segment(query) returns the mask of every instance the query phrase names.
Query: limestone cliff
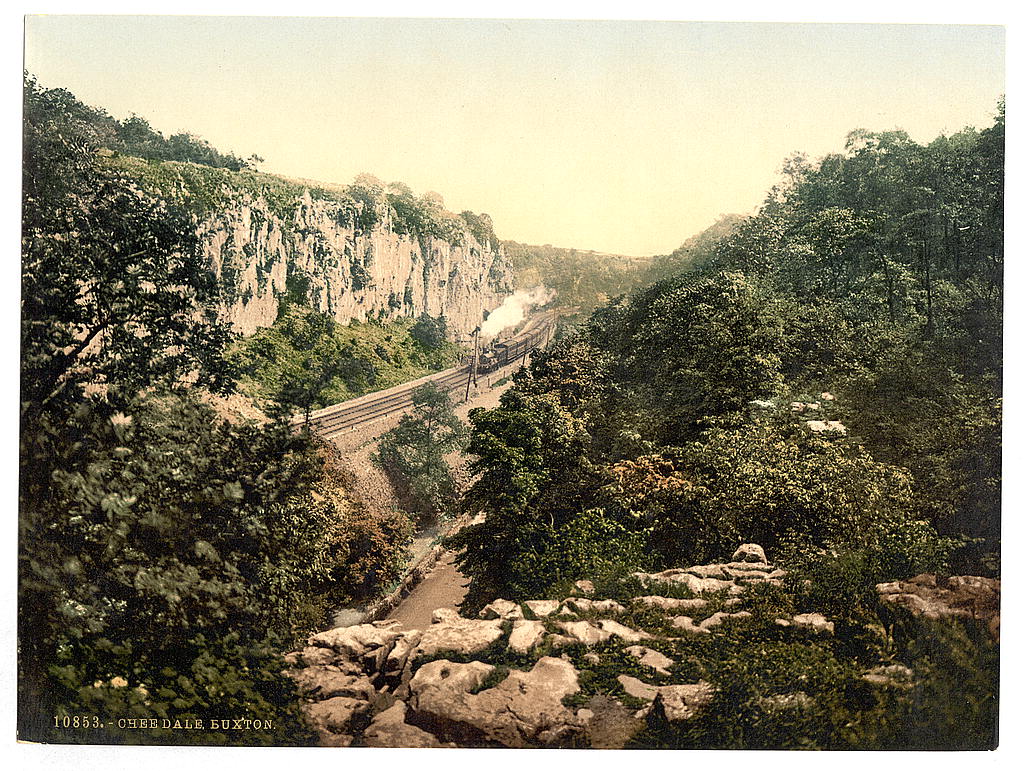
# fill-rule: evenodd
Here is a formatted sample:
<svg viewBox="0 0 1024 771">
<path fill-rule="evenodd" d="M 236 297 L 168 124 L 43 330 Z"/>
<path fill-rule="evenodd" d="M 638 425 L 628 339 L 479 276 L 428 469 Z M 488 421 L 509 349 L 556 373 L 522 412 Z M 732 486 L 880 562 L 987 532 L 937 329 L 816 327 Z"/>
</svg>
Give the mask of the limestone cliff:
<svg viewBox="0 0 1024 771">
<path fill-rule="evenodd" d="M 223 311 L 235 329 L 246 336 L 274 322 L 282 297 L 298 298 L 341 322 L 426 314 L 446 317 L 453 331 L 468 333 L 512 290 L 513 274 L 499 241 L 471 227 L 465 219 L 444 210 L 438 200 L 397 195 L 382 186 L 325 186 L 251 172 L 236 172 L 171 162 L 155 164 L 123 157 L 114 161 L 164 198 L 197 214 L 199 244 L 222 288 Z"/>
</svg>

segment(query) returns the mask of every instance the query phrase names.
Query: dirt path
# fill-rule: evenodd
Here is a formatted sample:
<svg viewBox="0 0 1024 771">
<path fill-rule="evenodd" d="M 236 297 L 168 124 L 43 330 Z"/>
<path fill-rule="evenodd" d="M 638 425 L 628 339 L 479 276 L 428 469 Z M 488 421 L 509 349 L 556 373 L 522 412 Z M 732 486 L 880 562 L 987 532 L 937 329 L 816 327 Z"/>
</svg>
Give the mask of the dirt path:
<svg viewBox="0 0 1024 771">
<path fill-rule="evenodd" d="M 452 553 L 446 551 L 440 558 L 433 569 L 386 618 L 390 620 L 398 620 L 405 629 L 422 629 L 430 625 L 433 611 L 438 608 L 456 608 L 466 595 L 468 582 L 455 566 Z"/>
</svg>

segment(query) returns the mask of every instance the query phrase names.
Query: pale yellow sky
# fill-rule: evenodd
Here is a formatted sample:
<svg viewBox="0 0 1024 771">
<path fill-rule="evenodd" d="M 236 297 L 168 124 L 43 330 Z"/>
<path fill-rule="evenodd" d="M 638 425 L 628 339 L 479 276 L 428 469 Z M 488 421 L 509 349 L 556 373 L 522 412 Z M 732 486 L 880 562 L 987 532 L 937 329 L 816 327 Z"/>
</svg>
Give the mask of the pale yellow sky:
<svg viewBox="0 0 1024 771">
<path fill-rule="evenodd" d="M 46 87 L 66 87 L 84 101 L 122 118 L 135 111 L 166 134 L 189 129 L 221 149 L 264 156 L 266 171 L 343 183 L 363 171 L 443 195 L 448 208 L 489 213 L 501 238 L 638 255 L 666 253 L 726 212 L 749 212 L 759 204 L 786 156 L 797 150 L 816 156 L 841 149 L 848 130 L 902 128 L 924 143 L 941 133 L 990 124 L 1004 86 L 1004 33 L 1001 27 L 970 26 L 510 21 L 201 17 L 47 17 L 29 17 L 26 23 L 26 67 Z"/>
</svg>

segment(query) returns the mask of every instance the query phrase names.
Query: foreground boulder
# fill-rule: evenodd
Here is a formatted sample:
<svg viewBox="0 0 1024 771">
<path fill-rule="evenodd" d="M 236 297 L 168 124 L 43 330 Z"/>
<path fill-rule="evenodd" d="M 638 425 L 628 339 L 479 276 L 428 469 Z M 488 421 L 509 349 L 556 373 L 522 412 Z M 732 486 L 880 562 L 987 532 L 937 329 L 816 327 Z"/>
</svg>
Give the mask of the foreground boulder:
<svg viewBox="0 0 1024 771">
<path fill-rule="evenodd" d="M 443 651 L 448 651 L 466 655 L 480 652 L 499 639 L 503 635 L 502 619 L 484 620 L 474 620 L 449 617 L 442 622 L 433 624 L 424 631 L 414 652 L 414 658 L 429 657 Z"/>
<path fill-rule="evenodd" d="M 480 662 L 459 664 L 444 660 L 430 662 L 419 669 L 410 683 L 410 702 L 417 724 L 428 728 L 432 733 L 463 745 L 518 747 L 563 745 L 584 729 L 577 715 L 562 704 L 562 698 L 579 691 L 578 673 L 571 663 L 558 658 L 542 657 L 529 672 L 514 670 L 497 686 L 474 693 L 495 668 Z"/>
<path fill-rule="evenodd" d="M 363 736 L 365 745 L 370 747 L 389 748 L 421 748 L 452 747 L 456 745 L 442 743 L 432 734 L 405 722 L 408 707 L 404 701 L 396 701 L 392 706 L 378 714 L 366 729 Z"/>
</svg>

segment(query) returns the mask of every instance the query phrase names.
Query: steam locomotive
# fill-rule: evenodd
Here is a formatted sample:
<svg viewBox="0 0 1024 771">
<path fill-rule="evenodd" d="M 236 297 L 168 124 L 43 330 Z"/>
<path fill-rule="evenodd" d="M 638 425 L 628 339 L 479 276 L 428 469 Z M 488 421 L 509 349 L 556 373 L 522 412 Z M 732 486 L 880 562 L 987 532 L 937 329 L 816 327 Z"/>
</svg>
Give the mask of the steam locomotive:
<svg viewBox="0 0 1024 771">
<path fill-rule="evenodd" d="M 504 341 L 492 343 L 480 352 L 476 371 L 484 375 L 513 363 L 520 358 L 525 358 L 526 354 L 545 343 L 550 331 L 551 321 L 547 321 L 533 328 L 525 330 L 519 334 Z"/>
</svg>

